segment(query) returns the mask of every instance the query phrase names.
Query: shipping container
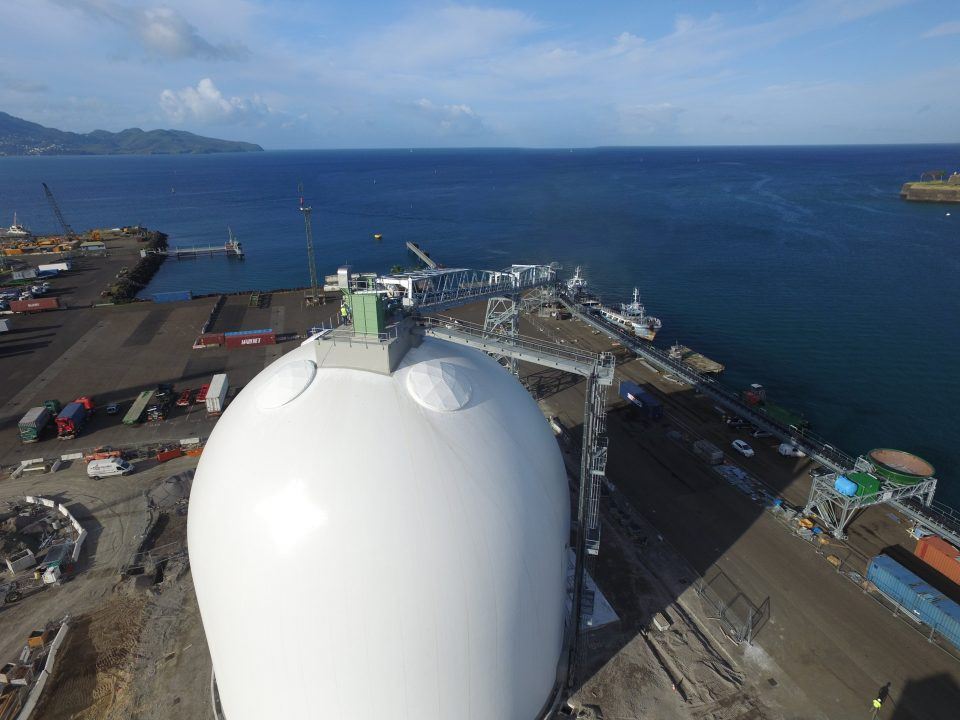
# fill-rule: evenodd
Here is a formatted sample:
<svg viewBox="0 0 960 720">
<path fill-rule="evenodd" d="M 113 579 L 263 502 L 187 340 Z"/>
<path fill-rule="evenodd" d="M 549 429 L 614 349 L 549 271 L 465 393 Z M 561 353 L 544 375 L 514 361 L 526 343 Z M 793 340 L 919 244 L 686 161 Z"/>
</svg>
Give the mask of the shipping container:
<svg viewBox="0 0 960 720">
<path fill-rule="evenodd" d="M 0 333 L 10 332 L 11 326 L 9 320 L 4 319 L 0 321 Z"/>
<path fill-rule="evenodd" d="M 877 588 L 880 592 L 898 605 L 915 619 L 925 624 L 960 650 L 960 605 L 949 598 L 887 555 L 878 555 L 870 561 L 867 571 L 867 577 Z"/>
<path fill-rule="evenodd" d="M 663 407 L 661 402 L 634 382 L 624 380 L 620 382 L 619 393 L 620 397 L 630 403 L 641 412 L 642 416 L 652 419 L 658 419 L 663 417 Z"/>
<path fill-rule="evenodd" d="M 28 269 L 17 270 L 12 272 L 12 280 L 23 280 L 36 278 L 38 272 L 36 268 L 26 268 Z"/>
<path fill-rule="evenodd" d="M 38 298 L 27 300 L 11 300 L 9 304 L 10 310 L 14 312 L 25 313 L 38 312 L 48 310 L 61 309 L 59 298 L 53 297 L 51 298 Z"/>
<path fill-rule="evenodd" d="M 72 269 L 72 263 L 70 260 L 60 261 L 61 262 L 43 264 L 39 264 L 37 268 L 38 272 L 48 272 L 50 271 L 55 272 L 68 271 Z"/>
<path fill-rule="evenodd" d="M 914 554 L 932 568 L 940 573 L 954 583 L 960 585 L 960 552 L 955 547 L 938 536 L 932 535 L 920 539 L 917 543 Z"/>
<path fill-rule="evenodd" d="M 152 298 L 155 303 L 160 303 L 184 301 L 188 301 L 192 299 L 192 294 L 190 290 L 184 290 L 180 291 L 175 291 L 155 293 L 153 294 Z"/>
<path fill-rule="evenodd" d="M 711 464 L 719 464 L 723 462 L 724 457 L 722 451 L 708 441 L 702 439 L 694 442 L 693 447 L 694 453 Z"/>
<path fill-rule="evenodd" d="M 44 407 L 36 407 L 29 409 L 18 424 L 18 428 L 21 441 L 25 443 L 37 442 L 42 431 L 50 422 L 52 415 L 48 409 Z"/>
<path fill-rule="evenodd" d="M 159 452 L 156 456 L 157 463 L 162 463 L 183 456 L 184 454 L 182 450 L 178 448 L 175 448 L 170 450 Z"/>
<path fill-rule="evenodd" d="M 83 404 L 76 402 L 72 402 L 65 406 L 56 419 L 58 438 L 63 439 L 72 439 L 80 432 L 87 417 L 87 411 Z"/>
<path fill-rule="evenodd" d="M 227 394 L 229 387 L 228 378 L 226 374 L 218 374 L 213 376 L 211 381 L 205 398 L 205 402 L 208 414 L 213 415 L 219 415 L 224 409 Z"/>
<path fill-rule="evenodd" d="M 234 349 L 244 347 L 253 347 L 265 345 L 272 345 L 276 344 L 276 334 L 271 330 L 266 330 L 239 334 L 233 333 L 225 333 L 225 346 L 229 349 Z"/>
</svg>

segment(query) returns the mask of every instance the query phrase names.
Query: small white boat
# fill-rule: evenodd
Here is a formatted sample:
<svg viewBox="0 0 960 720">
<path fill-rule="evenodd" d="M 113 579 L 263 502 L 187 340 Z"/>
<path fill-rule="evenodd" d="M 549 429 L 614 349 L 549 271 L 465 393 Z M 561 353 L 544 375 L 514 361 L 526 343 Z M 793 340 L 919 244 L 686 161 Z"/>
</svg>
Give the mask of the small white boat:
<svg viewBox="0 0 960 720">
<path fill-rule="evenodd" d="M 17 215 L 15 212 L 13 223 L 9 228 L 7 228 L 4 234 L 8 237 L 13 237 L 24 238 L 29 237 L 33 234 L 22 225 L 18 224 L 17 219 Z"/>
</svg>

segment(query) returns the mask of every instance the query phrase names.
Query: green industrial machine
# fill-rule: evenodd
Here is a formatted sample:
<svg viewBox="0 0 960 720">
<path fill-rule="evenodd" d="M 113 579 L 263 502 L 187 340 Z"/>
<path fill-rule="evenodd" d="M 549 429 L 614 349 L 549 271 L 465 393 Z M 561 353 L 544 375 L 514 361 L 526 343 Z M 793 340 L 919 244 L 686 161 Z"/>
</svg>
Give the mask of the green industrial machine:
<svg viewBox="0 0 960 720">
<path fill-rule="evenodd" d="M 355 334 L 377 336 L 385 332 L 387 323 L 385 305 L 382 297 L 377 292 L 364 292 L 348 292 L 344 294 L 350 310 Z"/>
</svg>

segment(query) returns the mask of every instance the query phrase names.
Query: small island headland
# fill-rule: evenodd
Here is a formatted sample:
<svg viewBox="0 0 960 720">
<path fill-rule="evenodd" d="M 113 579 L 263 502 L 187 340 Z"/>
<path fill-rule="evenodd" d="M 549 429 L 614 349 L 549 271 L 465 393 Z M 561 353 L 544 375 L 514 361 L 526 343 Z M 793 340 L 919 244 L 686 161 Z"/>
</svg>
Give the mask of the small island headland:
<svg viewBox="0 0 960 720">
<path fill-rule="evenodd" d="M 942 170 L 923 172 L 920 181 L 903 183 L 900 193 L 901 198 L 911 201 L 921 202 L 960 203 L 960 173 L 954 172 L 948 176 L 947 172 Z"/>
</svg>

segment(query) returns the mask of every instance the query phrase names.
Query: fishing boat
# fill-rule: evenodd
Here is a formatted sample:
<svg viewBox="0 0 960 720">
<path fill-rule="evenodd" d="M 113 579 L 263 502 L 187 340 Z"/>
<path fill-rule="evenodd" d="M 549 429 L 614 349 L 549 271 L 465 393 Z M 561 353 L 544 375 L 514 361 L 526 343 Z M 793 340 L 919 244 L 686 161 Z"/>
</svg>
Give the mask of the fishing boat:
<svg viewBox="0 0 960 720">
<path fill-rule="evenodd" d="M 634 287 L 633 298 L 630 303 L 620 303 L 618 311 L 602 305 L 598 308 L 599 314 L 608 321 L 616 324 L 640 338 L 650 341 L 654 340 L 657 333 L 662 327 L 662 321 L 658 318 L 646 314 L 645 307 L 641 302 L 638 289 Z"/>
<path fill-rule="evenodd" d="M 32 236 L 31 232 L 17 222 L 17 216 L 14 212 L 14 217 L 13 224 L 2 233 L 5 236 L 9 238 L 26 238 Z"/>
</svg>

